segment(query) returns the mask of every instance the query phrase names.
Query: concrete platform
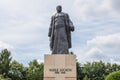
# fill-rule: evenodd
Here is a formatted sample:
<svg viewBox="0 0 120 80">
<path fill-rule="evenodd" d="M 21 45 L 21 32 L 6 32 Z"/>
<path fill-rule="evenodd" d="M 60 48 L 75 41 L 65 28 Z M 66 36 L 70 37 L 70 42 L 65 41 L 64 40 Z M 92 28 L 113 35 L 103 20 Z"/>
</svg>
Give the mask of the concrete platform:
<svg viewBox="0 0 120 80">
<path fill-rule="evenodd" d="M 56 54 L 52 55 L 54 54 L 50 55 L 46 54 L 44 57 L 44 80 L 77 80 L 76 71 L 76 55 L 70 54 Z"/>
</svg>

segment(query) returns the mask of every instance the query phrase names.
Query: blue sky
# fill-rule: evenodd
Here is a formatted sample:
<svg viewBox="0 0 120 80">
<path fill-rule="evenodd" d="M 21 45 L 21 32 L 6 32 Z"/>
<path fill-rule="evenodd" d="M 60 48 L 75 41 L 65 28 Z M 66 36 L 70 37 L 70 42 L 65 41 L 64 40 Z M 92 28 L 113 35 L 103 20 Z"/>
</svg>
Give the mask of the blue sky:
<svg viewBox="0 0 120 80">
<path fill-rule="evenodd" d="M 68 13 L 75 27 L 75 32 L 72 33 L 72 45 L 73 47 L 69 50 L 74 52 L 77 56 L 78 61 L 82 63 L 84 63 L 88 61 L 97 61 L 101 60 L 105 62 L 116 63 L 120 64 L 120 4 L 120 0 L 0 0 L 0 49 L 2 49 L 6 48 L 10 50 L 14 61 L 14 59 L 25 65 L 27 65 L 31 60 L 36 59 L 40 62 L 44 62 L 44 54 L 51 54 L 49 47 L 48 29 L 49 27 L 51 16 L 56 12 L 55 9 L 57 5 L 62 5 L 63 9 L 63 13 L 64 12 Z"/>
</svg>

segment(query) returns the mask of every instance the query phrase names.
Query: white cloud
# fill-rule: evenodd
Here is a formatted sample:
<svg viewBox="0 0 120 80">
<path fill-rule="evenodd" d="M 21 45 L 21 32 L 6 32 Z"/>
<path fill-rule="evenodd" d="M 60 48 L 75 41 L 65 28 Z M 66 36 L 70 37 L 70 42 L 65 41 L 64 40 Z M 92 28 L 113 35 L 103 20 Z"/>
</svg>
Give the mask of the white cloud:
<svg viewBox="0 0 120 80">
<path fill-rule="evenodd" d="M 42 58 L 42 60 L 38 59 L 37 60 L 38 63 L 43 63 L 44 62 Z"/>
<path fill-rule="evenodd" d="M 91 40 L 88 40 L 87 42 L 87 46 L 95 46 L 100 48 L 104 47 L 102 48 L 113 48 L 114 49 L 115 48 L 120 49 L 120 33 L 115 33 L 117 34 L 113 34 L 104 36 L 98 36 Z"/>
<path fill-rule="evenodd" d="M 115 64 L 120 64 L 120 61 L 119 60 L 115 60 L 115 58 L 110 58 L 111 65 L 112 64 L 117 63 Z"/>
<path fill-rule="evenodd" d="M 85 53 L 84 58 L 85 56 L 84 60 L 86 61 L 90 61 L 88 60 L 93 61 L 97 61 L 101 60 L 106 62 L 117 63 L 119 64 L 120 58 L 120 53 L 119 55 L 120 51 L 119 52 L 120 48 L 120 33 L 118 33 L 109 35 L 103 36 L 96 36 L 96 37 L 92 39 L 87 41 L 87 45 L 85 47 L 88 49 L 84 50 Z"/>
<path fill-rule="evenodd" d="M 0 23 L 1 21 L 0 25 L 2 30 L 0 32 L 1 40 L 4 41 L 12 43 L 22 44 L 30 42 L 29 43 L 39 40 L 46 38 L 45 39 L 47 38 L 43 35 L 44 33 L 47 37 L 47 33 L 45 33 L 49 30 L 47 29 L 46 31 L 47 26 L 48 28 L 49 22 L 49 18 L 47 19 L 45 18 L 49 17 L 49 14 L 45 11 L 47 11 L 45 6 L 47 6 L 47 3 L 43 3 L 42 1 L 44 0 L 35 0 L 37 1 L 29 0 L 10 0 L 12 1 L 8 0 L 1 0 L 0 3 Z M 48 22 L 48 24 L 45 23 Z"/>
<path fill-rule="evenodd" d="M 20 56 L 17 54 L 16 55 L 15 47 L 12 45 L 8 43 L 1 41 L 0 42 L 0 52 L 5 49 L 6 49 L 11 52 L 11 54 L 12 58 L 17 60 L 16 56 Z"/>
<path fill-rule="evenodd" d="M 0 50 L 6 49 L 11 50 L 15 49 L 14 48 L 12 45 L 5 43 L 1 41 L 0 42 Z"/>
<path fill-rule="evenodd" d="M 118 5 L 120 2 L 120 1 L 116 0 L 91 0 L 93 1 L 89 0 L 76 0 L 74 3 L 73 8 L 75 9 L 73 11 L 76 18 L 82 21 L 88 21 L 101 20 L 102 19 L 103 20 L 111 18 L 109 17 L 113 18 L 113 17 L 117 18 L 119 16 L 120 18 L 120 13 L 118 12 L 119 10 L 119 5 Z"/>
<path fill-rule="evenodd" d="M 95 48 L 90 49 L 86 54 L 86 57 L 91 58 L 101 59 L 105 58 L 105 55 L 101 54 L 103 52 L 101 50 L 95 47 Z"/>
<path fill-rule="evenodd" d="M 114 10 L 118 13 L 119 13 L 120 16 L 120 7 L 119 9 L 120 5 L 120 0 L 111 0 L 111 3 Z"/>
</svg>

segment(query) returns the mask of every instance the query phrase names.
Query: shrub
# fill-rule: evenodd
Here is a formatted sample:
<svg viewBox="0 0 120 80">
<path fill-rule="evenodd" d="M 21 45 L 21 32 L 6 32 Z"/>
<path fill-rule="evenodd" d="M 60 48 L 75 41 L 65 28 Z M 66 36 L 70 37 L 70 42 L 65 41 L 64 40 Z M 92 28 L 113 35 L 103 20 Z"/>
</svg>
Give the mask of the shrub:
<svg viewBox="0 0 120 80">
<path fill-rule="evenodd" d="M 12 80 L 9 78 L 4 78 L 3 75 L 0 74 L 0 80 Z"/>
<path fill-rule="evenodd" d="M 115 71 L 117 72 L 113 72 L 108 75 L 105 80 L 120 80 L 120 71 Z"/>
</svg>

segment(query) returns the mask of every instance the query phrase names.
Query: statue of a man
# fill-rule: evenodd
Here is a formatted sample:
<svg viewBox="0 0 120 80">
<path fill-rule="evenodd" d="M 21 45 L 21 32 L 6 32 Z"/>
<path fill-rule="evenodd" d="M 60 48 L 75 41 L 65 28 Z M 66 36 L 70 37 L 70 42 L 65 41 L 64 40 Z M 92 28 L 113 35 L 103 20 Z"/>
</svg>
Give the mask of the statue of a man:
<svg viewBox="0 0 120 80">
<path fill-rule="evenodd" d="M 71 31 L 74 31 L 74 27 L 73 24 L 70 19 L 68 15 L 68 14 L 62 12 L 62 5 L 61 7 L 60 5 L 56 7 L 57 13 L 52 16 L 51 21 L 51 22 L 48 35 L 50 38 L 50 49 L 52 50 L 52 54 L 69 54 L 69 48 L 71 48 Z"/>
</svg>

